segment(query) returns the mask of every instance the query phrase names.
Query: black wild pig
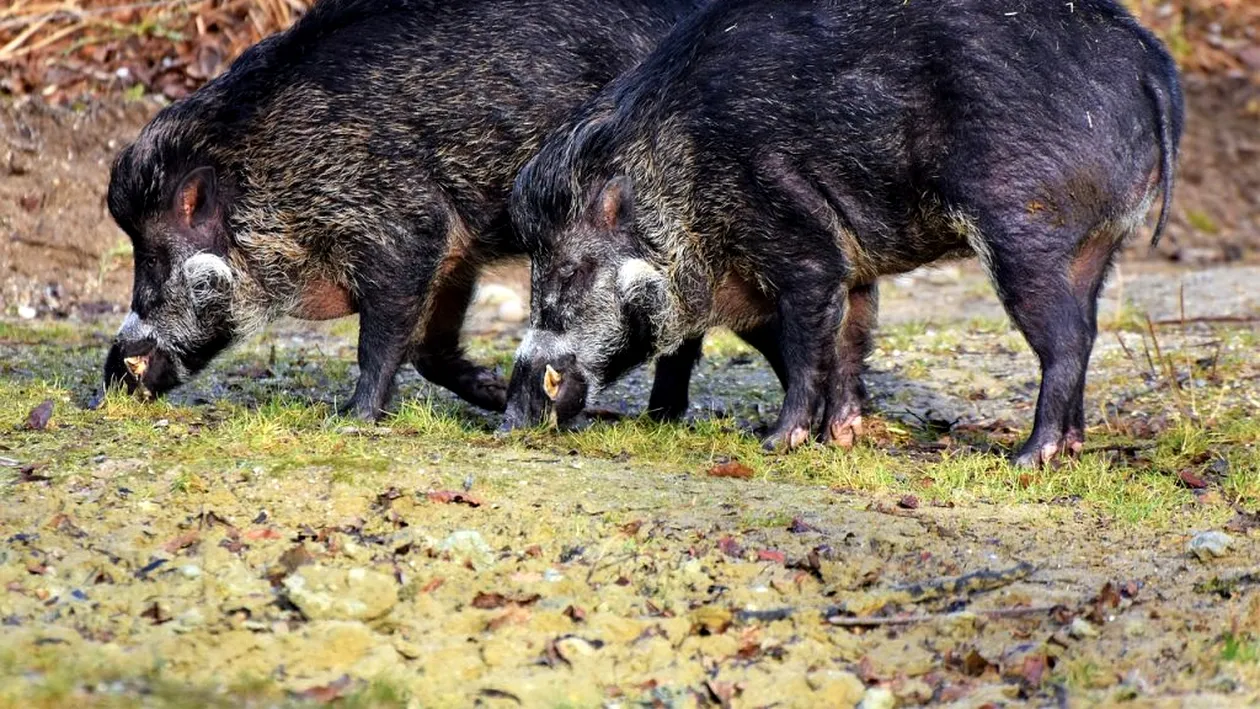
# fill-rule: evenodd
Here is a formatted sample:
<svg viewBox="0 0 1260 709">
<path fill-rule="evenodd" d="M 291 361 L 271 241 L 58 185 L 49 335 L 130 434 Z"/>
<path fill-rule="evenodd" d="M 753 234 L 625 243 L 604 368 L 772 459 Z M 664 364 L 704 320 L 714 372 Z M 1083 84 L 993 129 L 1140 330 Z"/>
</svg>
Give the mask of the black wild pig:
<svg viewBox="0 0 1260 709">
<path fill-rule="evenodd" d="M 108 194 L 109 212 L 133 241 L 136 265 L 132 307 L 105 361 L 106 386 L 120 383 L 158 395 L 189 379 L 226 348 L 282 315 L 319 320 L 360 313 L 359 379 L 347 411 L 369 420 L 381 414 L 400 363 L 409 359 L 425 377 L 484 409 L 503 410 L 506 387 L 496 374 L 465 359 L 458 333 L 479 268 L 492 258 L 521 252 L 505 212 L 512 179 L 551 127 L 608 81 L 640 59 L 697 0 L 320 0 L 295 26 L 252 47 L 224 75 L 160 113 L 114 163 Z"/>
<path fill-rule="evenodd" d="M 1042 381 L 1032 434 L 1016 455 L 1020 464 L 1035 464 L 1083 445 L 1083 387 L 1095 332 L 1097 295 L 1117 249 L 1140 225 L 1161 189 L 1166 213 L 1184 109 L 1175 65 L 1161 44 L 1114 0 L 1051 2 L 1024 0 L 854 0 L 838 3 L 768 0 L 717 0 L 675 28 L 641 64 L 615 80 L 552 134 L 516 180 L 510 213 L 532 256 L 533 300 L 530 325 L 509 387 L 508 424 L 529 424 L 553 411 L 561 419 L 592 391 L 715 325 L 775 328 L 788 391 L 766 446 L 790 448 L 807 440 L 815 422 L 824 441 L 847 443 L 858 433 L 863 394 L 860 376 L 876 312 L 875 279 L 949 257 L 978 254 L 1006 308 L 1041 361 Z"/>
</svg>

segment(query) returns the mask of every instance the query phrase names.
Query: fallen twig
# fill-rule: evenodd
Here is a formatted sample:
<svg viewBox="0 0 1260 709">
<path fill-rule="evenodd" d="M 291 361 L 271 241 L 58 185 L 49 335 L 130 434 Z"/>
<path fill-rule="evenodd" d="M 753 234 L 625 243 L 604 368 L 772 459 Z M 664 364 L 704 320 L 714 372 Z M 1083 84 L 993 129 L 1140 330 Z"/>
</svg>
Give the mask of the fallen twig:
<svg viewBox="0 0 1260 709">
<path fill-rule="evenodd" d="M 1022 562 L 1013 567 L 997 571 L 986 569 L 957 577 L 945 578 L 919 583 L 895 586 L 892 591 L 908 593 L 914 602 L 922 602 L 950 595 L 979 593 L 994 590 L 1024 579 L 1035 571 L 1035 566 L 1026 562 Z"/>
<path fill-rule="evenodd" d="M 1260 316 L 1230 316 L 1201 316 L 1185 318 L 1165 319 L 1152 321 L 1151 324 L 1155 326 L 1164 326 L 1183 325 L 1193 323 L 1232 323 L 1243 324 L 1260 322 Z"/>
<path fill-rule="evenodd" d="M 1053 612 L 1062 606 L 1051 605 L 974 611 L 962 613 L 919 614 L 907 616 L 879 617 L 854 617 L 848 618 L 837 616 L 826 617 L 826 622 L 837 627 L 875 627 L 913 624 L 948 619 L 965 615 L 977 615 L 989 618 L 1005 618 Z"/>
</svg>

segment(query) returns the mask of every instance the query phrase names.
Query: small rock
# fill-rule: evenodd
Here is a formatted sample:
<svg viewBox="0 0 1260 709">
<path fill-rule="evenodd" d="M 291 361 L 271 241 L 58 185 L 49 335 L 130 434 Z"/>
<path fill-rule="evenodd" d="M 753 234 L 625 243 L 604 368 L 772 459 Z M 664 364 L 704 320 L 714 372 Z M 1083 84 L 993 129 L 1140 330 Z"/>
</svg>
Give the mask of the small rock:
<svg viewBox="0 0 1260 709">
<path fill-rule="evenodd" d="M 1079 640 L 1082 639 L 1098 637 L 1099 633 L 1095 627 L 1083 618 L 1078 617 L 1073 619 L 1067 631 L 1071 637 Z"/>
<path fill-rule="evenodd" d="M 697 628 L 702 628 L 711 634 L 721 634 L 732 622 L 733 616 L 730 610 L 724 607 L 713 605 L 704 605 L 694 610 L 691 615 L 693 623 Z"/>
<path fill-rule="evenodd" d="M 448 553 L 454 558 L 471 560 L 476 566 L 488 566 L 494 562 L 493 550 L 477 530 L 457 530 L 447 537 L 439 544 L 438 551 L 444 553 Z"/>
<path fill-rule="evenodd" d="M 498 320 L 509 323 L 518 323 L 523 322 L 526 318 L 526 312 L 522 303 L 519 299 L 514 301 L 500 304 L 497 313 Z"/>
<path fill-rule="evenodd" d="M 23 319 L 34 319 L 37 315 L 36 309 L 28 305 L 20 305 L 17 310 L 18 316 Z"/>
<path fill-rule="evenodd" d="M 398 585 L 392 576 L 365 568 L 342 569 L 330 568 L 319 564 L 304 567 L 282 580 L 288 597 L 309 620 L 372 620 L 386 615 L 398 601 Z"/>
<path fill-rule="evenodd" d="M 406 659 L 413 660 L 420 658 L 424 655 L 423 649 L 418 645 L 399 637 L 393 638 L 393 645 L 396 651 Z"/>
<path fill-rule="evenodd" d="M 1209 531 L 1196 534 L 1189 543 L 1187 550 L 1201 561 L 1207 561 L 1213 558 L 1224 557 L 1233 544 L 1233 539 L 1225 533 L 1217 531 Z"/>
<path fill-rule="evenodd" d="M 866 690 L 860 703 L 857 709 L 894 709 L 896 705 L 896 700 L 893 694 L 889 689 L 882 687 L 871 687 Z"/>
<path fill-rule="evenodd" d="M 478 288 L 474 301 L 476 305 L 494 309 L 496 319 L 504 322 L 515 323 L 523 322 L 526 317 L 526 309 L 522 300 L 515 290 L 501 284 L 484 284 Z"/>
<path fill-rule="evenodd" d="M 852 707 L 863 701 L 864 693 L 864 685 L 860 678 L 849 672 L 837 670 L 820 670 L 806 674 L 805 680 L 808 686 L 819 694 L 820 703 L 829 707 Z"/>
</svg>

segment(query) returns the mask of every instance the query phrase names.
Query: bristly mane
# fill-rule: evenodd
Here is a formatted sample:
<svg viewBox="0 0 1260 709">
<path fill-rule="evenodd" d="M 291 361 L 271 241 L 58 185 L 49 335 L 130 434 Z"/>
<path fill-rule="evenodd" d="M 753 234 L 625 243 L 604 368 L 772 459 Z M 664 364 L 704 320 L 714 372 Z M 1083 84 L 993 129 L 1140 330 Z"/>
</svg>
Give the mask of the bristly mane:
<svg viewBox="0 0 1260 709">
<path fill-rule="evenodd" d="M 530 252 L 550 249 L 552 238 L 578 217 L 587 200 L 592 198 L 604 181 L 614 176 L 604 172 L 619 165 L 619 154 L 644 126 L 655 125 L 651 115 L 671 109 L 660 100 L 669 94 L 668 87 L 687 71 L 699 46 L 691 40 L 698 25 L 703 36 L 709 32 L 704 12 L 694 12 L 677 24 L 650 55 L 638 66 L 617 78 L 579 109 L 569 121 L 551 134 L 535 157 L 518 174 L 512 191 L 511 214 L 523 245 Z"/>
</svg>

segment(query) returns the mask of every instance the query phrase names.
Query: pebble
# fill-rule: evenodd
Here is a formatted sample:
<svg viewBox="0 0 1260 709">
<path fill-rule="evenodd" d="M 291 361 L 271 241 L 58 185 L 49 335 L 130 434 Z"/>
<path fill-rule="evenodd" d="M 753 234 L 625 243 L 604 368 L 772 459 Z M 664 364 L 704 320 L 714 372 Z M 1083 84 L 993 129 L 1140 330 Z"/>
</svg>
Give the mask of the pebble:
<svg viewBox="0 0 1260 709">
<path fill-rule="evenodd" d="M 443 540 L 438 547 L 439 552 L 448 552 L 453 557 L 467 559 L 473 562 L 477 567 L 488 566 L 494 562 L 493 551 L 477 530 L 457 530 Z"/>
<path fill-rule="evenodd" d="M 494 310 L 496 319 L 503 322 L 514 323 L 522 322 L 526 319 L 527 313 L 522 299 L 516 291 L 504 285 L 490 283 L 479 287 L 474 298 L 475 305 Z"/>
<path fill-rule="evenodd" d="M 818 699 L 830 707 L 853 707 L 864 699 L 864 685 L 858 677 L 850 672 L 838 670 L 818 670 L 806 674 L 805 680 L 808 686 L 820 695 Z"/>
<path fill-rule="evenodd" d="M 1097 638 L 1100 632 L 1090 623 L 1082 618 L 1078 617 L 1073 619 L 1068 629 L 1069 635 L 1076 639 Z"/>
<path fill-rule="evenodd" d="M 341 620 L 364 621 L 376 619 L 388 614 L 398 601 L 398 588 L 394 578 L 381 572 L 363 568 L 342 569 L 313 565 L 305 567 L 285 578 L 283 582 L 288 598 L 311 620 Z"/>
<path fill-rule="evenodd" d="M 1211 559 L 1225 556 L 1233 544 L 1233 539 L 1225 533 L 1217 531 L 1200 532 L 1192 538 L 1188 546 L 1188 551 L 1201 561 L 1207 561 Z"/>
<path fill-rule="evenodd" d="M 894 695 L 889 689 L 882 687 L 871 687 L 866 690 L 860 703 L 857 709 L 894 709 L 896 705 L 896 700 Z"/>
<path fill-rule="evenodd" d="M 36 309 L 28 305 L 22 305 L 17 308 L 17 313 L 20 318 L 29 320 L 34 319 L 37 315 Z"/>
</svg>

